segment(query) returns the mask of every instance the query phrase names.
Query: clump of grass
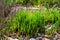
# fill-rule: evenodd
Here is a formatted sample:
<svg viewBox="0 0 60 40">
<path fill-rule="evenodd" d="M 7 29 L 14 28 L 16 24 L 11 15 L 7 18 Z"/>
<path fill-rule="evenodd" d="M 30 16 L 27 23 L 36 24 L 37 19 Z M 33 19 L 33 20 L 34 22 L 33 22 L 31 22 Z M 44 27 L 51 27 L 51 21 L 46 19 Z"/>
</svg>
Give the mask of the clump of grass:
<svg viewBox="0 0 60 40">
<path fill-rule="evenodd" d="M 53 18 L 51 19 L 48 18 L 48 20 L 51 20 L 51 23 L 50 23 L 52 27 L 51 29 L 46 32 L 46 34 L 51 35 L 55 33 L 59 28 L 59 17 L 60 13 L 59 15 L 59 10 L 58 10 L 55 8 L 53 8 L 52 11 L 49 12 L 52 14 L 49 14 L 50 18 Z M 51 16 L 50 17 L 50 15 L 51 15 Z"/>
<path fill-rule="evenodd" d="M 13 31 L 13 32 L 17 30 L 18 32 L 24 34 L 29 35 L 37 33 L 42 33 L 40 32 L 45 33 L 46 29 L 45 28 L 46 24 L 47 26 L 50 21 L 52 22 L 50 23 L 51 25 L 56 24 L 54 28 L 53 26 L 52 29 L 47 31 L 47 34 L 51 34 L 52 33 L 50 32 L 55 33 L 53 32 L 57 30 L 59 26 L 60 19 L 59 16 L 60 18 L 59 10 L 58 10 L 55 8 L 51 9 L 48 9 L 44 10 L 44 12 L 40 10 L 38 11 L 36 10 L 32 11 L 24 10 L 17 12 L 15 16 L 11 18 L 10 17 L 6 24 L 6 26 L 2 31 L 2 33 L 7 33 Z"/>
<path fill-rule="evenodd" d="M 17 12 L 17 14 L 12 18 L 7 21 L 7 24 L 5 29 L 4 27 L 4 31 L 8 32 L 11 31 L 15 31 L 17 29 L 19 30 L 17 31 L 23 34 L 34 34 L 38 32 L 39 29 L 40 31 L 39 32 L 44 28 L 43 25 L 43 18 L 42 14 L 38 11 L 34 11 L 30 13 L 28 12 L 30 11 L 19 11 L 21 12 Z M 44 30 L 43 29 L 43 31 L 44 31 Z"/>
</svg>

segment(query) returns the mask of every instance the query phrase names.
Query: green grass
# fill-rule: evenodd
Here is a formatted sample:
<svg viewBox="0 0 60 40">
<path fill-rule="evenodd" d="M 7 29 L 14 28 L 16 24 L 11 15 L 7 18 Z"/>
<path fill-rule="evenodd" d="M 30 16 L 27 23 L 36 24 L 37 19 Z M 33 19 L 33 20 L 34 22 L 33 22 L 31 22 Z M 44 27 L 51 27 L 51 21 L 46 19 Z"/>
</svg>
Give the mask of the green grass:
<svg viewBox="0 0 60 40">
<path fill-rule="evenodd" d="M 49 32 L 49 30 L 47 31 L 49 35 L 50 33 L 51 35 L 51 31 L 52 33 L 57 30 L 60 24 L 59 25 L 60 21 L 60 17 L 59 10 L 56 9 L 58 8 L 51 8 L 53 9 L 48 9 L 44 10 L 44 13 L 43 10 L 38 10 L 40 11 L 34 10 L 35 11 L 24 10 L 17 12 L 15 16 L 11 18 L 10 17 L 6 24 L 6 27 L 4 29 L 3 28 L 1 32 L 5 34 L 6 33 L 10 32 L 11 31 L 16 31 L 16 29 L 17 29 L 19 33 L 26 34 L 30 34 L 28 35 L 38 33 L 43 31 L 44 33 L 46 29 L 45 28 L 46 24 L 47 26 L 49 22 L 51 25 L 56 24 L 54 29 L 53 27 Z"/>
<path fill-rule="evenodd" d="M 46 14 L 45 16 L 47 21 L 50 20 L 51 20 L 51 22 L 52 28 L 45 33 L 49 35 L 55 34 L 53 33 L 55 32 L 59 29 L 60 21 L 58 20 L 60 20 L 59 16 L 60 18 L 59 14 L 60 16 L 59 11 L 59 9 L 58 11 L 55 7 L 54 9 L 50 10 L 50 14 Z M 48 15 L 49 17 L 47 17 Z M 49 12 L 49 11 L 48 10 L 48 12 Z M 46 15 L 47 15 L 47 16 L 46 17 Z M 51 16 L 49 16 L 49 15 L 50 15 Z M 54 25 L 53 26 L 53 24 L 54 24 Z"/>
<path fill-rule="evenodd" d="M 28 5 L 26 4 L 30 5 L 28 4 L 33 5 L 41 5 L 41 4 L 49 6 L 51 3 L 51 5 L 55 3 L 59 3 L 60 1 L 60 0 L 28 0 L 30 1 L 26 0 L 4 0 L 4 4 L 8 4 L 6 5 L 17 3 Z"/>
</svg>

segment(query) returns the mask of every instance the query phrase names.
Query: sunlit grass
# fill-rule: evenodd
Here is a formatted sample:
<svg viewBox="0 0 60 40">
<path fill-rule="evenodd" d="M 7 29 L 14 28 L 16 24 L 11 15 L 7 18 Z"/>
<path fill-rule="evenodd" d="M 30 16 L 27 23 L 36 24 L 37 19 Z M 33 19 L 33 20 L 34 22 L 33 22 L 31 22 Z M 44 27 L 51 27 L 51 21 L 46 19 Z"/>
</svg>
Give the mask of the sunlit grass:
<svg viewBox="0 0 60 40">
<path fill-rule="evenodd" d="M 2 33 L 7 33 L 12 31 L 16 31 L 16 28 L 18 32 L 24 34 L 30 34 L 28 35 L 33 34 L 43 32 L 45 33 L 45 29 L 46 31 L 45 26 L 48 25 L 49 22 L 51 25 L 55 24 L 55 27 L 52 27 L 52 29 L 47 31 L 47 34 L 51 34 L 51 31 L 53 34 L 55 30 L 56 31 L 58 28 L 60 24 L 59 25 L 60 21 L 60 17 L 59 10 L 58 10 L 55 8 L 51 9 L 47 9 L 43 11 L 46 11 L 44 12 L 40 10 L 38 11 L 36 10 L 32 11 L 24 10 L 17 12 L 15 16 L 11 18 L 10 17 L 6 24 L 6 26 L 3 30 L 2 28 Z"/>
</svg>

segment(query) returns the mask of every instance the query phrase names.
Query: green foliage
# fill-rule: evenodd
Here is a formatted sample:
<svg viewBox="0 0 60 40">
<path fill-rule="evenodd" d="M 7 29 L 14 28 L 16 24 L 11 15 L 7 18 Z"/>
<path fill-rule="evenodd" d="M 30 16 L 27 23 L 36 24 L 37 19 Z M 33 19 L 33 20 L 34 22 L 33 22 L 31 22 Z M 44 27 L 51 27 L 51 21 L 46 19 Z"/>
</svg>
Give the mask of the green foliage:
<svg viewBox="0 0 60 40">
<path fill-rule="evenodd" d="M 16 31 L 17 28 L 18 32 L 22 33 L 23 34 L 33 34 L 43 31 L 45 32 L 46 29 L 45 28 L 46 24 L 47 26 L 49 21 L 51 25 L 55 24 L 55 27 L 52 27 L 52 29 L 47 31 L 48 34 L 51 34 L 51 31 L 53 33 L 55 31 L 59 28 L 60 22 L 60 17 L 59 10 L 55 9 L 57 8 L 51 8 L 53 9 L 48 9 L 44 10 L 44 13 L 43 10 L 38 10 L 40 11 L 34 10 L 35 11 L 24 10 L 17 12 L 15 16 L 11 18 L 10 17 L 6 24 L 6 26 L 3 30 L 2 33 L 6 33 L 12 31 Z"/>
<path fill-rule="evenodd" d="M 7 5 L 18 3 L 23 3 L 24 0 L 4 0 L 4 4 Z"/>
<path fill-rule="evenodd" d="M 51 14 L 48 15 L 51 15 L 50 18 L 48 18 L 48 20 L 51 20 L 52 21 L 52 24 L 51 24 L 52 28 L 46 32 L 46 34 L 51 35 L 54 34 L 59 29 L 60 21 L 59 20 L 60 19 L 59 17 L 60 17 L 59 10 L 57 10 L 56 8 L 53 8 L 52 10 L 50 10 Z M 52 19 L 49 19 L 52 18 Z M 52 14 L 53 14 L 53 15 Z M 47 17 L 46 17 L 47 18 Z M 47 19 L 46 20 L 47 20 Z"/>
<path fill-rule="evenodd" d="M 11 20 L 8 20 L 7 25 L 7 27 L 9 27 L 8 29 L 14 30 L 18 29 L 18 31 L 22 33 L 29 34 L 30 32 L 30 34 L 38 32 L 38 29 L 42 29 L 43 27 L 43 19 L 41 18 L 43 18 L 39 11 L 35 11 L 37 12 L 33 11 L 33 13 L 30 14 L 28 11 L 19 11 L 21 12 L 17 12 L 16 16 Z M 10 27 L 8 26 L 10 25 Z M 11 23 L 12 24 L 10 24 L 10 23 Z"/>
<path fill-rule="evenodd" d="M 4 4 L 8 4 L 9 5 L 10 4 L 19 3 L 27 5 L 27 4 L 34 5 L 39 5 L 43 4 L 49 6 L 51 4 L 52 6 L 52 4 L 60 2 L 60 0 L 4 0 Z"/>
</svg>

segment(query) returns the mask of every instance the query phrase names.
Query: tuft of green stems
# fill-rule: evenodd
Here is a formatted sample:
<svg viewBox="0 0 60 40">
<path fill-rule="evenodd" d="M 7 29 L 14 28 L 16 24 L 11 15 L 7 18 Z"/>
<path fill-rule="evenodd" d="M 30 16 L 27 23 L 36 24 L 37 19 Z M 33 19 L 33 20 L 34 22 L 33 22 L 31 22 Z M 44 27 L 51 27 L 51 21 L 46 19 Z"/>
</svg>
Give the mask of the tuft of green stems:
<svg viewBox="0 0 60 40">
<path fill-rule="evenodd" d="M 15 16 L 11 18 L 10 17 L 6 24 L 6 27 L 3 29 L 2 29 L 1 33 L 7 33 L 11 31 L 16 31 L 16 29 L 19 33 L 26 34 L 30 34 L 28 35 L 33 34 L 43 32 L 45 33 L 45 29 L 46 31 L 45 26 L 48 25 L 49 22 L 51 25 L 55 24 L 55 27 L 52 27 L 52 29 L 47 31 L 48 34 L 51 34 L 51 31 L 53 34 L 55 30 L 56 31 L 59 27 L 60 23 L 60 17 L 59 10 L 55 9 L 57 8 L 51 8 L 53 9 L 48 9 L 44 10 L 44 12 L 41 10 L 37 11 L 37 10 L 32 11 L 28 10 L 24 10 L 17 12 Z"/>
</svg>

